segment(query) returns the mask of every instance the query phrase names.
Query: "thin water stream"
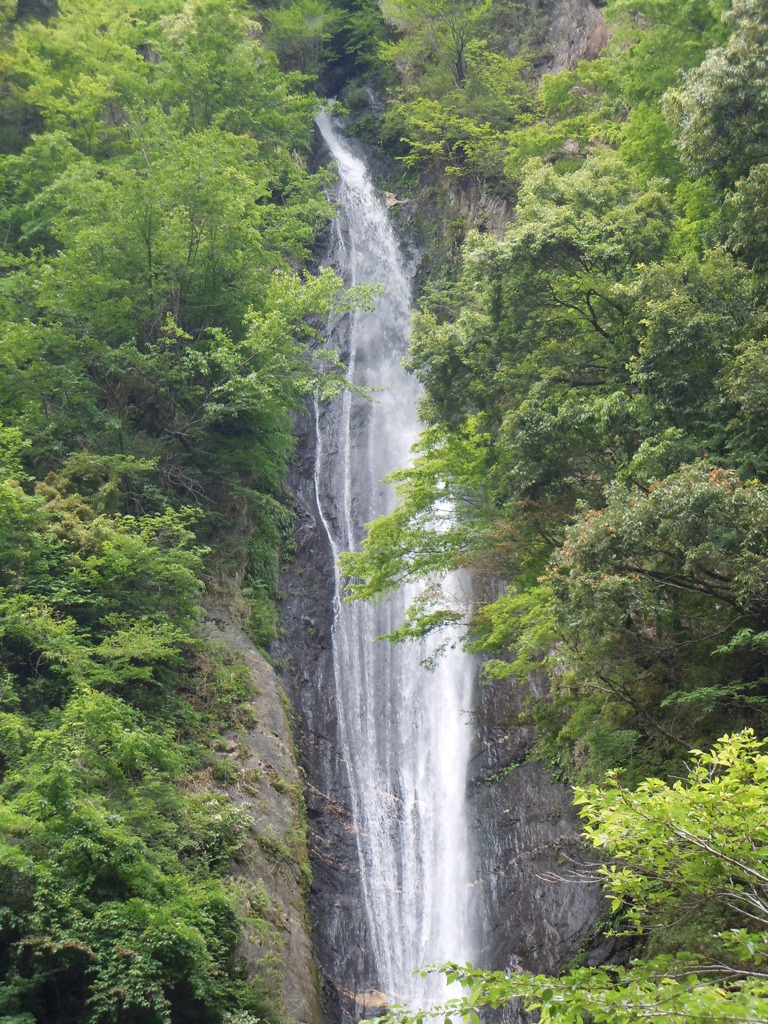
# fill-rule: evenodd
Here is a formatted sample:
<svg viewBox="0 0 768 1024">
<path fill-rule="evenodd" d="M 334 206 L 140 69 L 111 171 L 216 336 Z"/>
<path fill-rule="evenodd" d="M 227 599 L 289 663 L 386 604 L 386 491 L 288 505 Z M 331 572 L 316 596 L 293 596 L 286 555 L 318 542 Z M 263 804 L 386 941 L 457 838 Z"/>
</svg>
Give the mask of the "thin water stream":
<svg viewBox="0 0 768 1024">
<path fill-rule="evenodd" d="M 430 673 L 420 665 L 430 650 L 417 644 L 393 645 L 374 638 L 400 624 L 410 593 L 377 605 L 342 602 L 342 581 L 336 568 L 332 638 L 335 699 L 341 762 L 346 768 L 360 870 L 360 885 L 379 990 L 390 1000 L 423 1007 L 444 994 L 441 979 L 415 977 L 412 972 L 424 964 L 447 959 L 463 961 L 472 958 L 474 851 L 465 795 L 472 732 L 469 718 L 474 674 L 472 660 L 455 649 Z M 377 194 L 365 166 L 326 114 L 318 118 L 318 126 L 338 168 L 340 218 L 330 261 L 349 284 L 380 282 L 385 288 L 375 311 L 347 317 L 336 329 L 348 332 L 341 347 L 348 353 L 349 378 L 353 383 L 381 389 L 370 403 L 352 392 L 316 409 L 315 489 L 320 518 L 333 554 L 359 548 L 367 522 L 392 508 L 395 493 L 380 481 L 391 470 L 406 465 L 418 431 L 418 384 L 402 369 L 411 309 L 411 274 L 393 232 L 385 205 Z"/>
</svg>

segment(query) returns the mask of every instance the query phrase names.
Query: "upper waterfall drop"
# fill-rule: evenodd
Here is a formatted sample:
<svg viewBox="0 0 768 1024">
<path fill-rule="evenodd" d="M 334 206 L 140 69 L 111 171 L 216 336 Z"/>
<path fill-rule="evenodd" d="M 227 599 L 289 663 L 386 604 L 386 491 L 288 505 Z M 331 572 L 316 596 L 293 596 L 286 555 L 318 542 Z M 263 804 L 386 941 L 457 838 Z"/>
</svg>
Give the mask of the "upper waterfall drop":
<svg viewBox="0 0 768 1024">
<path fill-rule="evenodd" d="M 475 857 L 465 795 L 472 736 L 470 717 L 475 672 L 472 659 L 455 649 L 441 659 L 435 672 L 426 672 L 421 663 L 431 653 L 427 645 L 376 643 L 374 638 L 399 626 L 413 591 L 377 605 L 345 604 L 337 565 L 332 634 L 334 679 L 340 765 L 345 773 L 359 862 L 362 900 L 378 987 L 386 999 L 423 1008 L 445 993 L 442 978 L 415 978 L 414 969 L 447 959 L 465 961 L 473 957 Z M 316 405 L 315 487 L 318 512 L 335 560 L 340 552 L 359 548 L 367 522 L 394 507 L 394 489 L 381 483 L 382 476 L 408 464 L 410 448 L 418 436 L 418 384 L 402 367 L 411 313 L 411 275 L 392 229 L 384 203 L 377 195 L 365 165 L 340 135 L 329 115 L 318 116 L 318 126 L 338 168 L 340 218 L 331 262 L 348 284 L 380 282 L 384 289 L 373 313 L 355 313 L 334 326 L 338 347 L 346 354 L 350 383 L 379 389 L 372 403 L 349 391 L 329 405 Z M 354 990 L 355 978 L 344 986 Z"/>
</svg>

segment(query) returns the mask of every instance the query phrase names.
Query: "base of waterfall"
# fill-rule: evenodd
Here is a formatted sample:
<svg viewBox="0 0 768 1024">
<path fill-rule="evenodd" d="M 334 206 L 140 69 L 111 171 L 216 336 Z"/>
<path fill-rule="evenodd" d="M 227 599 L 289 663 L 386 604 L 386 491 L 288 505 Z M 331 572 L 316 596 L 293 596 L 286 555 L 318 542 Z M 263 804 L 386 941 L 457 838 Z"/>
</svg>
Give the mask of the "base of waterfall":
<svg viewBox="0 0 768 1024">
<path fill-rule="evenodd" d="M 392 1000 L 388 999 L 383 993 L 377 990 L 370 990 L 359 992 L 354 992 L 339 986 L 338 992 L 349 999 L 361 1013 L 368 1013 L 372 1011 L 379 1011 L 384 1012 L 391 1004 Z"/>
</svg>

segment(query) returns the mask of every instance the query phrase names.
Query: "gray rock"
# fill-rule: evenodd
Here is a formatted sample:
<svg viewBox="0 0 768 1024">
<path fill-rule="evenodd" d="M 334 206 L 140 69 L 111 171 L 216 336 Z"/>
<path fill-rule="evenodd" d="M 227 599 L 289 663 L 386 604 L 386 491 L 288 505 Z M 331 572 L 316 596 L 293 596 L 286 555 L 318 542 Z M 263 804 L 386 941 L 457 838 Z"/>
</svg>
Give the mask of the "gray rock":
<svg viewBox="0 0 768 1024">
<path fill-rule="evenodd" d="M 244 847 L 232 867 L 232 875 L 238 880 L 245 931 L 240 950 L 247 976 L 260 979 L 276 998 L 286 1019 L 304 1024 L 318 1024 L 321 1018 L 319 989 L 305 902 L 308 862 L 302 807 L 301 781 L 294 756 L 292 738 L 281 687 L 275 673 L 244 632 L 235 625 L 227 613 L 220 608 L 210 607 L 203 627 L 206 638 L 243 658 L 250 672 L 254 690 L 252 707 L 257 723 L 242 733 L 231 731 L 224 734 L 225 748 L 217 755 L 230 781 L 216 788 L 251 816 L 252 824 Z"/>
<path fill-rule="evenodd" d="M 572 69 L 582 60 L 594 60 L 608 41 L 609 34 L 602 10 L 602 0 L 554 0 L 546 34 L 547 60 L 541 69 L 552 73 Z"/>
</svg>

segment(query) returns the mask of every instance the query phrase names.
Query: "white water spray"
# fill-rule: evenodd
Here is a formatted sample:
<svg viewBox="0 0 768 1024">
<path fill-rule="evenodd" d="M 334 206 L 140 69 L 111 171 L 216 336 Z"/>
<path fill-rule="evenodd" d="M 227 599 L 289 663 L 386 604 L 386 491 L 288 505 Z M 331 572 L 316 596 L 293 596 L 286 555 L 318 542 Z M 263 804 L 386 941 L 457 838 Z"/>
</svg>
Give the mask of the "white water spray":
<svg viewBox="0 0 768 1024">
<path fill-rule="evenodd" d="M 376 643 L 374 638 L 399 626 L 413 592 L 377 605 L 344 604 L 337 566 L 334 599 L 333 657 L 341 755 L 348 771 L 364 901 L 380 988 L 388 1000 L 425 1008 L 446 993 L 441 978 L 415 978 L 413 971 L 430 962 L 471 959 L 473 851 L 465 794 L 472 732 L 468 715 L 472 697 L 473 666 L 470 658 L 455 649 L 441 659 L 435 672 L 425 672 L 420 663 L 430 652 L 424 645 Z M 331 416 L 327 407 L 316 406 L 317 446 L 315 485 L 321 519 L 336 561 L 340 552 L 359 549 L 366 522 L 393 508 L 394 491 L 380 482 L 385 474 L 408 463 L 410 448 L 418 435 L 418 384 L 402 368 L 410 315 L 411 281 L 383 204 L 374 189 L 364 164 L 351 150 L 327 115 L 321 114 L 317 124 L 338 167 L 340 211 L 346 230 L 338 229 L 334 265 L 350 284 L 380 282 L 386 290 L 374 313 L 357 313 L 348 322 L 348 375 L 354 384 L 384 389 L 370 402 L 346 392 Z"/>
</svg>

